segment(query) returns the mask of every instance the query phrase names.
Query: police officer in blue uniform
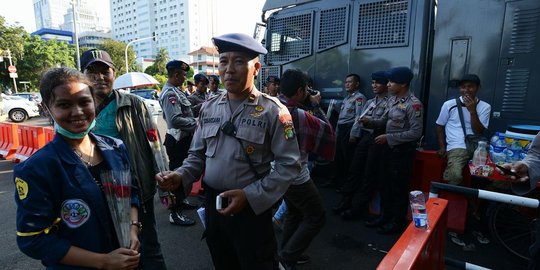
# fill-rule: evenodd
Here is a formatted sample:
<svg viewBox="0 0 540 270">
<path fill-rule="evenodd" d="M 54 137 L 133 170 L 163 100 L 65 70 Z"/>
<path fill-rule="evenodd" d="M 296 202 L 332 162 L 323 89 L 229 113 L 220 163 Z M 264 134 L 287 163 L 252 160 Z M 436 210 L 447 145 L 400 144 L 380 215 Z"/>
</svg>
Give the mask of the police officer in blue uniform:
<svg viewBox="0 0 540 270">
<path fill-rule="evenodd" d="M 159 101 L 163 111 L 163 116 L 167 125 L 167 129 L 164 143 L 169 160 L 169 169 L 175 169 L 180 167 L 183 161 L 187 156 L 189 148 L 196 125 L 196 121 L 191 108 L 191 104 L 187 98 L 187 95 L 181 89 L 186 78 L 186 74 L 190 68 L 188 64 L 182 61 L 176 60 L 172 60 L 165 65 L 168 72 L 168 80 L 164 85 L 160 94 Z M 185 209 L 193 208 L 187 203 L 185 192 L 182 190 L 174 193 L 175 198 L 169 206 L 169 223 L 182 226 L 190 226 L 195 224 L 195 221 L 181 213 Z"/>
</svg>

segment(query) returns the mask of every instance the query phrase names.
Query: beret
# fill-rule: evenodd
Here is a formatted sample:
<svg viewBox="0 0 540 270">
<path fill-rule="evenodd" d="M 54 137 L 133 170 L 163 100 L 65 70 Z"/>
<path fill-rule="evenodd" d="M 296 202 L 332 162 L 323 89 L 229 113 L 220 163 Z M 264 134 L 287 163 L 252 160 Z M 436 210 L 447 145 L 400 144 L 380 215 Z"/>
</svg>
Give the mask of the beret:
<svg viewBox="0 0 540 270">
<path fill-rule="evenodd" d="M 400 84 L 405 84 L 410 83 L 413 77 L 413 74 L 409 67 L 396 67 L 386 71 L 386 76 L 388 80 L 389 81 L 394 82 Z"/>
<path fill-rule="evenodd" d="M 112 60 L 109 54 L 105 51 L 97 49 L 93 49 L 83 52 L 80 58 L 81 68 L 83 72 L 87 67 L 96 62 L 100 62 L 105 64 L 109 67 L 114 67 Z"/>
<path fill-rule="evenodd" d="M 244 52 L 252 55 L 254 58 L 260 54 L 266 54 L 267 50 L 256 40 L 250 36 L 245 34 L 239 33 L 231 33 L 229 34 L 222 35 L 213 38 L 213 42 L 217 49 L 219 53 L 234 52 Z"/>
<path fill-rule="evenodd" d="M 189 71 L 190 68 L 188 64 L 182 61 L 178 60 L 171 60 L 173 61 L 169 61 L 166 65 L 166 68 L 167 70 L 172 69 L 178 69 L 186 71 L 186 72 Z"/>
<path fill-rule="evenodd" d="M 194 76 L 194 80 L 196 84 L 197 83 L 204 79 L 205 80 L 207 81 L 205 82 L 209 82 L 209 81 L 208 77 L 204 74 L 203 73 L 199 73 Z"/>
<path fill-rule="evenodd" d="M 274 76 L 268 76 L 266 80 L 267 83 L 275 83 L 279 84 L 280 83 L 280 79 L 278 77 Z"/>
<path fill-rule="evenodd" d="M 209 77 L 213 79 L 214 80 L 219 84 L 220 80 L 219 76 L 215 75 L 210 75 Z"/>
<path fill-rule="evenodd" d="M 465 74 L 461 79 L 459 82 L 460 86 L 463 83 L 468 81 L 471 82 L 475 83 L 476 85 L 480 85 L 480 81 L 479 77 L 475 74 Z"/>
<path fill-rule="evenodd" d="M 371 79 L 378 83 L 383 84 L 387 84 L 388 82 L 388 80 L 386 76 L 386 72 L 384 71 L 375 71 L 377 72 L 372 73 L 371 77 L 373 78 Z"/>
</svg>

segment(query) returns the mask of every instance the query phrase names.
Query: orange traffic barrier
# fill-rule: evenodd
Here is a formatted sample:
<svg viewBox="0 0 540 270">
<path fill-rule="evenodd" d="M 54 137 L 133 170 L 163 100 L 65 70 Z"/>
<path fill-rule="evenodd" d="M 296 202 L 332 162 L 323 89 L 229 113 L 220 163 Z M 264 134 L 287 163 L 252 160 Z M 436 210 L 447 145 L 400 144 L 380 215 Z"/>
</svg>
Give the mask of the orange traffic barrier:
<svg viewBox="0 0 540 270">
<path fill-rule="evenodd" d="M 428 150 L 418 150 L 416 153 L 413 165 L 413 174 L 411 180 L 411 190 L 421 190 L 428 193 L 432 181 L 441 182 L 443 178 L 443 173 L 447 165 L 447 159 L 438 157 L 438 156 L 436 151 Z M 448 220 L 447 227 L 449 231 L 460 233 L 464 233 L 467 217 L 467 211 L 468 203 L 467 199 L 464 195 L 455 193 L 441 192 L 440 198 L 448 199 Z M 468 187 L 470 186 L 470 174 L 467 167 L 463 169 L 463 186 Z"/>
<path fill-rule="evenodd" d="M 416 228 L 412 222 L 408 227 L 381 262 L 376 269 L 380 270 L 395 269 L 403 270 L 406 269 L 416 269 L 420 270 L 429 269 L 445 269 L 446 224 L 447 220 L 447 201 L 439 198 L 430 198 L 426 204 L 428 216 L 428 223 L 429 225 L 427 229 Z"/>
<path fill-rule="evenodd" d="M 13 160 L 14 163 L 18 163 L 24 161 L 28 158 L 39 149 L 45 145 L 45 139 L 43 127 L 37 127 L 31 126 L 19 125 L 17 130 L 20 144 L 15 153 Z"/>
<path fill-rule="evenodd" d="M 45 127 L 43 128 L 44 132 L 45 140 L 45 144 L 46 144 L 54 139 L 55 133 L 55 132 L 53 127 Z"/>
<path fill-rule="evenodd" d="M 17 134 L 17 124 L 11 123 L 2 122 L 0 125 L 0 157 L 7 160 L 13 158 L 16 151 L 19 145 L 19 138 Z"/>
</svg>

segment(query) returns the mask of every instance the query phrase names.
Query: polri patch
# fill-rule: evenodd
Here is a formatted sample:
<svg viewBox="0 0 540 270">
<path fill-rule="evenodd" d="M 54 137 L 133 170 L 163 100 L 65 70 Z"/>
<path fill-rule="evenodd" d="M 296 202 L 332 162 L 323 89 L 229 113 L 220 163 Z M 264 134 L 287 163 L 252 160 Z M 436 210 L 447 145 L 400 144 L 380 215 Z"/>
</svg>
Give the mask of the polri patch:
<svg viewBox="0 0 540 270">
<path fill-rule="evenodd" d="M 80 199 L 70 199 L 64 201 L 61 206 L 61 218 L 64 222 L 69 228 L 77 228 L 81 226 L 88 221 L 91 215 L 91 210 L 87 203 Z"/>
<path fill-rule="evenodd" d="M 15 182 L 18 194 L 20 200 L 22 200 L 26 199 L 27 196 L 29 191 L 27 182 L 22 179 L 18 177 L 16 177 Z"/>
<path fill-rule="evenodd" d="M 412 105 L 412 106 L 415 111 L 415 117 L 417 117 L 417 118 L 422 116 L 422 105 L 417 103 L 415 104 Z"/>
<path fill-rule="evenodd" d="M 175 94 L 169 94 L 168 97 L 167 96 L 169 102 L 174 105 L 177 103 L 177 98 Z"/>
<path fill-rule="evenodd" d="M 286 140 L 288 140 L 294 138 L 295 134 L 294 133 L 294 129 L 292 123 L 287 123 L 289 124 L 285 124 L 284 130 L 285 132 L 285 136 Z"/>
</svg>

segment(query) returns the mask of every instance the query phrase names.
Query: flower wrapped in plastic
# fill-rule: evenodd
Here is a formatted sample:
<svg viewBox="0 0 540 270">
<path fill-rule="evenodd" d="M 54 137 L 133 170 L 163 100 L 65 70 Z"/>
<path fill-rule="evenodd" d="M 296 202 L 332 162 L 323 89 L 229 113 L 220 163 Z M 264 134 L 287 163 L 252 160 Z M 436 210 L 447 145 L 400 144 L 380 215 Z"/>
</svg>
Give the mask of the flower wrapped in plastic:
<svg viewBox="0 0 540 270">
<path fill-rule="evenodd" d="M 119 243 L 121 247 L 129 248 L 131 238 L 130 233 L 131 211 L 131 175 L 129 170 L 105 170 L 100 173 L 102 184 L 109 209 L 111 214 L 112 220 Z"/>
</svg>

